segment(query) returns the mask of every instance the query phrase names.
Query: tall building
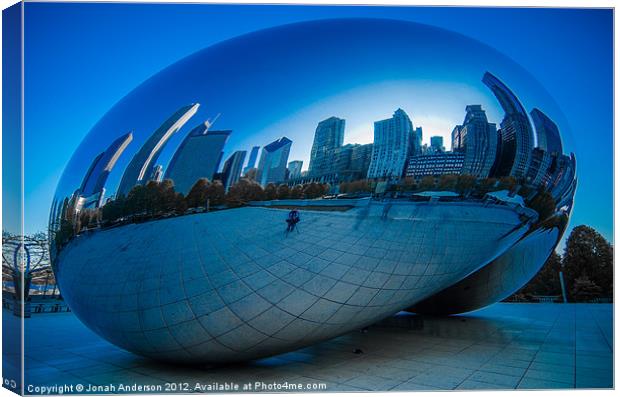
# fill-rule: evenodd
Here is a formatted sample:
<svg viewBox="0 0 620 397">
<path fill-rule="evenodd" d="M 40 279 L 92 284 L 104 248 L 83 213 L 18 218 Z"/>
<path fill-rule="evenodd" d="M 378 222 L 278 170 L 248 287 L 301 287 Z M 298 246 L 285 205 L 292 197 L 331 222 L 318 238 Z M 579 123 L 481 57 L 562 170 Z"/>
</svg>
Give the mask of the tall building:
<svg viewBox="0 0 620 397">
<path fill-rule="evenodd" d="M 456 174 L 460 174 L 462 169 L 465 155 L 461 152 L 435 152 L 435 153 L 413 156 L 409 158 L 406 169 L 405 176 L 418 180 L 426 176 L 431 176 L 435 177 L 443 175 Z"/>
<path fill-rule="evenodd" d="M 158 164 L 154 166 L 153 171 L 149 179 L 149 181 L 161 182 L 163 179 L 164 174 L 163 167 L 162 165 Z"/>
<path fill-rule="evenodd" d="M 231 186 L 238 182 L 240 176 L 247 152 L 245 151 L 235 151 L 225 162 L 223 167 L 222 174 L 222 181 L 227 192 Z"/>
<path fill-rule="evenodd" d="M 286 137 L 283 137 L 263 147 L 258 166 L 256 178 L 257 182 L 264 186 L 270 183 L 276 183 L 284 181 L 286 177 L 286 174 L 288 158 L 292 141 Z"/>
<path fill-rule="evenodd" d="M 101 206 L 105 191 L 105 187 L 108 177 L 120 156 L 125 150 L 133 138 L 133 134 L 130 132 L 115 140 L 105 151 L 97 155 L 93 160 L 83 180 L 79 190 L 79 194 L 82 198 L 82 207 L 89 208 Z"/>
<path fill-rule="evenodd" d="M 537 147 L 532 150 L 532 159 L 528 169 L 527 178 L 530 183 L 536 186 L 545 186 L 549 184 L 552 176 L 550 171 L 553 163 L 558 157 L 562 155 L 562 145 L 559 131 L 557 125 L 541 111 L 535 108 L 530 113 L 534 124 L 537 141 Z"/>
<path fill-rule="evenodd" d="M 334 150 L 342 146 L 344 138 L 345 120 L 335 117 L 331 117 L 318 123 L 318 125 L 315 131 L 314 139 L 310 155 L 309 170 L 310 175 L 314 176 L 318 176 L 332 172 L 333 159 L 332 158 Z"/>
<path fill-rule="evenodd" d="M 94 194 L 99 193 L 103 190 L 108 177 L 120 156 L 125 150 L 133 138 L 133 134 L 130 132 L 115 140 L 106 150 L 98 155 L 93 161 L 81 185 L 80 189 L 82 196 L 90 196 Z"/>
<path fill-rule="evenodd" d="M 451 134 L 451 145 L 452 151 L 463 151 L 464 149 L 462 141 L 462 134 L 463 126 L 461 125 L 456 125 L 453 130 Z"/>
<path fill-rule="evenodd" d="M 573 197 L 576 186 L 576 161 L 574 153 L 569 154 L 571 155 L 564 155 L 562 154 L 554 158 L 553 170 L 551 175 L 549 187 L 551 194 L 556 201 L 556 205 L 560 207 L 571 202 Z"/>
<path fill-rule="evenodd" d="M 444 152 L 445 148 L 443 144 L 443 137 L 441 136 L 432 136 L 430 139 L 430 147 L 432 152 Z"/>
<path fill-rule="evenodd" d="M 368 178 L 383 178 L 398 179 L 402 176 L 407 158 L 409 154 L 411 136 L 413 135 L 413 125 L 407 114 L 400 108 L 395 111 L 392 118 L 375 122 L 374 125 L 374 137 L 373 150 L 368 172 Z"/>
<path fill-rule="evenodd" d="M 537 108 L 534 108 L 530 113 L 534 124 L 537 140 L 537 146 L 551 154 L 561 155 L 563 152 L 561 139 L 558 127 L 550 118 Z"/>
<path fill-rule="evenodd" d="M 152 172 L 153 167 L 165 145 L 171 136 L 179 130 L 198 110 L 199 104 L 195 104 L 185 106 L 178 110 L 161 125 L 149 138 L 134 156 L 125 170 L 118 188 L 117 195 L 127 195 L 132 188 L 139 184 L 144 184 Z"/>
<path fill-rule="evenodd" d="M 213 131 L 209 130 L 210 124 L 207 121 L 191 130 L 185 138 L 174 154 L 166 171 L 165 178 L 173 180 L 176 191 L 187 195 L 198 179 L 205 178 L 213 180 L 214 174 L 218 171 L 223 153 L 223 148 L 232 132 L 231 130 Z"/>
<path fill-rule="evenodd" d="M 299 160 L 295 160 L 288 163 L 288 177 L 289 179 L 293 179 L 301 177 L 302 168 L 303 164 L 303 161 Z"/>
<path fill-rule="evenodd" d="M 248 161 L 245 168 L 243 169 L 243 173 L 244 175 L 251 169 L 256 167 L 256 161 L 258 157 L 258 152 L 260 148 L 259 146 L 255 146 L 251 149 Z"/>
<path fill-rule="evenodd" d="M 497 156 L 498 136 L 496 125 L 488 122 L 486 114 L 480 105 L 470 105 L 466 107 L 466 114 L 463 125 L 456 126 L 452 133 L 452 137 L 453 151 L 464 153 L 464 160 L 462 173 L 475 176 L 481 178 L 487 178 L 490 174 L 492 168 Z"/>
<path fill-rule="evenodd" d="M 494 167 L 493 174 L 498 177 L 507 176 L 513 176 L 517 178 L 525 178 L 531 158 L 531 154 L 533 146 L 533 137 L 532 128 L 529 121 L 528 116 L 518 99 L 510 89 L 496 77 L 487 71 L 482 80 L 484 84 L 488 86 L 496 97 L 505 113 L 504 117 L 500 124 L 500 152 Z"/>
<path fill-rule="evenodd" d="M 409 155 L 417 155 L 422 154 L 422 144 L 423 134 L 422 127 L 416 127 L 414 131 L 413 130 L 412 138 L 410 144 L 410 151 Z"/>
</svg>

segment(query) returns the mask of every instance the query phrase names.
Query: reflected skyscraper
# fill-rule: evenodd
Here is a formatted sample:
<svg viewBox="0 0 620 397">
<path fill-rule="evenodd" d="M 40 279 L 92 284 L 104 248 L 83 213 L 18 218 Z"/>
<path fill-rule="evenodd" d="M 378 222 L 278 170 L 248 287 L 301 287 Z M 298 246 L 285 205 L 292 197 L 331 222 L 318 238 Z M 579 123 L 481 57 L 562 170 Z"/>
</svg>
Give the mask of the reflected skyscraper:
<svg viewBox="0 0 620 397">
<path fill-rule="evenodd" d="M 130 132 L 115 140 L 105 151 L 96 156 L 83 180 L 80 189 L 82 197 L 90 197 L 96 194 L 99 195 L 95 202 L 96 206 L 99 206 L 101 198 L 103 198 L 105 184 L 110 173 L 121 155 L 133 139 L 133 134 Z"/>
<path fill-rule="evenodd" d="M 286 137 L 283 137 L 263 147 L 257 171 L 256 179 L 263 187 L 270 183 L 275 183 L 284 181 L 286 177 L 286 173 L 288 158 L 292 141 Z"/>
<path fill-rule="evenodd" d="M 537 140 L 537 146 L 551 154 L 555 154 L 557 155 L 562 154 L 562 144 L 558 127 L 550 118 L 537 108 L 534 108 L 530 113 L 534 124 Z"/>
<path fill-rule="evenodd" d="M 368 178 L 388 178 L 399 179 L 402 175 L 409 152 L 410 140 L 413 134 L 413 125 L 407 114 L 400 108 L 395 111 L 392 118 L 375 122 L 374 125 L 374 140 L 372 156 L 368 172 Z"/>
<path fill-rule="evenodd" d="M 530 113 L 534 124 L 537 141 L 537 147 L 532 150 L 532 158 L 527 176 L 529 182 L 537 186 L 547 186 L 551 182 L 552 174 L 552 165 L 558 161 L 558 156 L 562 154 L 562 145 L 558 128 L 556 124 L 540 110 L 535 108 Z"/>
<path fill-rule="evenodd" d="M 163 179 L 164 172 L 163 171 L 163 166 L 159 164 L 158 164 L 153 167 L 153 171 L 151 176 L 149 179 L 149 181 L 161 182 Z"/>
<path fill-rule="evenodd" d="M 422 146 L 423 132 L 422 127 L 418 127 L 414 130 L 410 146 L 411 150 L 410 155 L 418 155 L 422 153 Z"/>
<path fill-rule="evenodd" d="M 293 179 L 301 177 L 302 168 L 303 164 L 303 161 L 299 160 L 295 160 L 288 163 L 288 177 L 289 179 Z"/>
<path fill-rule="evenodd" d="M 445 148 L 443 144 L 443 137 L 441 136 L 432 136 L 430 140 L 430 148 L 432 152 L 444 152 Z"/>
<path fill-rule="evenodd" d="M 466 107 L 466 114 L 463 125 L 456 126 L 452 133 L 452 150 L 464 153 L 463 168 L 461 173 L 483 178 L 488 178 L 497 155 L 498 137 L 496 125 L 488 122 L 485 112 L 480 105 L 470 105 Z"/>
<path fill-rule="evenodd" d="M 223 153 L 223 149 L 232 131 L 231 130 L 215 131 L 209 131 L 210 123 L 205 122 L 190 131 L 174 154 L 166 171 L 164 178 L 173 180 L 176 191 L 187 195 L 195 183 L 201 178 L 206 178 L 213 181 L 214 174 L 218 171 Z"/>
<path fill-rule="evenodd" d="M 222 181 L 224 185 L 226 191 L 228 191 L 230 187 L 237 183 L 240 177 L 245 158 L 247 151 L 235 151 L 225 162 L 223 167 L 222 174 Z"/>
<path fill-rule="evenodd" d="M 496 97 L 505 112 L 504 117 L 500 124 L 500 152 L 494 167 L 494 176 L 513 176 L 517 178 L 521 178 L 525 177 L 529 166 L 531 154 L 533 146 L 533 135 L 531 126 L 526 112 L 518 99 L 510 89 L 496 77 L 487 71 L 482 80 L 484 84 L 488 86 Z"/>
<path fill-rule="evenodd" d="M 198 110 L 199 104 L 195 103 L 181 108 L 165 121 L 149 138 L 135 155 L 125 170 L 118 188 L 117 195 L 126 195 L 136 185 L 145 183 L 147 179 L 153 172 L 153 167 L 165 145 L 171 136 L 179 130 Z"/>
<path fill-rule="evenodd" d="M 310 156 L 309 169 L 310 176 L 318 176 L 332 172 L 332 156 L 335 149 L 342 146 L 344 138 L 345 120 L 335 117 L 331 117 L 318 123 L 315 133 Z"/>
<path fill-rule="evenodd" d="M 256 161 L 258 157 L 258 152 L 260 148 L 259 146 L 255 146 L 251 149 L 248 161 L 245 168 L 244 167 L 243 172 L 244 176 L 250 169 L 255 168 L 256 164 Z"/>
</svg>

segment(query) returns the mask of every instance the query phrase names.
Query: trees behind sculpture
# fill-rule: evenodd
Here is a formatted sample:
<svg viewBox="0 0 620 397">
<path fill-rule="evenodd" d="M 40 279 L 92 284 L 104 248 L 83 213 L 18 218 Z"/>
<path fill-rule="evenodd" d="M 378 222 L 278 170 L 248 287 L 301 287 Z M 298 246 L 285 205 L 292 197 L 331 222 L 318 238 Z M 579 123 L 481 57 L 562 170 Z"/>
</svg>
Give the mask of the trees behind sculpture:
<svg viewBox="0 0 620 397">
<path fill-rule="evenodd" d="M 571 301 L 587 301 L 597 298 L 613 298 L 613 247 L 602 235 L 589 226 L 581 225 L 573 229 L 567 240 L 562 263 L 565 277 L 567 292 Z"/>
</svg>

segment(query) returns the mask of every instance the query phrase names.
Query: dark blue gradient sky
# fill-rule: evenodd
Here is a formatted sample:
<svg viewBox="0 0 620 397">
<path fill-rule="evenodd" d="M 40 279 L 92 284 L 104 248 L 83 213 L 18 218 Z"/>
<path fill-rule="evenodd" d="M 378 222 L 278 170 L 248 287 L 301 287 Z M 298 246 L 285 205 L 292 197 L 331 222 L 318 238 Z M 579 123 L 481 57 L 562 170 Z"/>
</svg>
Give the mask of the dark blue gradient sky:
<svg viewBox="0 0 620 397">
<path fill-rule="evenodd" d="M 26 120 L 26 232 L 32 232 L 44 228 L 54 189 L 67 162 L 89 130 L 117 101 L 150 76 L 185 56 L 222 40 L 257 30 L 288 23 L 328 18 L 368 17 L 398 19 L 423 23 L 458 32 L 487 44 L 511 58 L 532 74 L 542 84 L 564 113 L 573 135 L 567 142 L 578 157 L 579 184 L 572 224 L 590 224 L 611 240 L 613 231 L 613 207 L 612 12 L 608 10 L 568 10 L 536 9 L 339 7 L 170 5 L 120 4 L 48 4 L 26 3 Z M 434 127 L 430 118 L 417 122 L 416 107 L 409 109 L 415 124 L 425 126 L 425 135 L 450 133 L 438 122 Z M 475 54 L 463 49 L 453 58 L 456 63 L 477 62 Z M 355 126 L 348 123 L 346 134 L 355 134 Z M 361 131 L 352 141 L 364 141 Z M 252 63 L 249 55 L 241 63 Z M 528 96 L 528 92 L 516 92 L 520 96 Z M 528 103 L 528 108 L 541 105 Z"/>
</svg>

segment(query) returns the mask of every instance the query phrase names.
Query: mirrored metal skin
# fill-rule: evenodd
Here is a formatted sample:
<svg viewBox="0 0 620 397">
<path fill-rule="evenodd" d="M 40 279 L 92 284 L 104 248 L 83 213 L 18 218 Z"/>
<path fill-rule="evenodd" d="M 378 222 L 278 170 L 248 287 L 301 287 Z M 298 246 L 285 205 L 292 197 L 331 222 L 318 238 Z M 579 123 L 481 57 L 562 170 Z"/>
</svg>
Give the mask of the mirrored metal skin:
<svg viewBox="0 0 620 397">
<path fill-rule="evenodd" d="M 61 178 L 51 208 L 49 230 L 52 264 L 62 295 L 77 317 L 100 336 L 129 351 L 159 360 L 184 363 L 222 363 L 248 360 L 294 350 L 368 325 L 407 308 L 432 313 L 452 313 L 470 310 L 498 301 L 523 285 L 535 274 L 560 239 L 569 216 L 576 185 L 576 157 L 563 154 L 560 132 L 566 127 L 552 101 L 527 73 L 492 49 L 453 33 L 403 21 L 355 19 L 305 22 L 256 32 L 209 47 L 168 67 L 132 91 L 102 118 L 79 146 Z M 487 92 L 488 97 L 463 96 L 464 122 L 454 128 L 451 158 L 470 171 L 455 175 L 435 175 L 415 179 L 415 172 L 435 154 L 421 151 L 421 133 L 402 108 L 380 123 L 381 132 L 406 126 L 406 139 L 420 138 L 390 150 L 417 150 L 408 158 L 399 154 L 397 167 L 369 144 L 323 151 L 321 169 L 340 163 L 334 156 L 349 153 L 348 174 L 360 179 L 342 181 L 334 174 L 316 176 L 292 182 L 286 179 L 288 154 L 312 151 L 311 131 L 272 132 L 273 128 L 301 110 L 358 87 L 395 80 L 437 85 L 434 91 L 452 99 L 455 86 L 472 85 L 470 92 Z M 335 198 L 340 181 L 360 185 L 366 197 Z M 317 146 L 343 141 L 324 128 Z M 293 229 L 287 229 L 287 215 L 296 207 L 302 219 Z M 254 147 L 260 148 L 246 168 L 238 155 Z M 315 74 L 323 67 L 335 72 L 317 83 Z M 389 165 L 391 176 L 380 175 L 384 164 Z M 394 144 L 376 134 L 384 147 Z M 238 62 L 241 56 L 250 56 L 253 62 Z M 374 180 L 366 172 L 372 160 Z M 531 106 L 534 125 L 530 124 L 527 111 Z M 516 87 L 524 90 L 522 105 Z M 469 63 L 472 51 L 480 56 Z M 273 94 L 266 100 L 265 88 Z M 453 62 L 461 54 L 464 62 Z"/>
<path fill-rule="evenodd" d="M 519 241 L 503 254 L 485 266 L 469 275 L 460 281 L 407 309 L 407 311 L 418 313 L 440 315 L 458 314 L 476 310 L 507 298 L 517 291 L 536 275 L 557 245 L 567 225 L 567 214 L 561 214 L 549 219 L 546 225 L 542 225 L 524 235 Z"/>
<path fill-rule="evenodd" d="M 79 235 L 66 246 L 58 258 L 62 265 L 58 272 L 64 296 L 77 316 L 102 336 L 125 349 L 154 358 L 188 362 L 225 362 L 251 359 L 290 350 L 368 325 L 452 284 L 507 249 L 526 233 L 536 214 L 530 210 L 516 210 L 506 206 L 475 203 L 393 203 L 386 216 L 383 204 L 365 200 L 353 203 L 345 200 L 344 204 L 356 206 L 346 211 L 303 210 L 299 233 L 284 234 L 284 220 L 288 210 L 265 207 L 249 207 L 172 218 Z"/>
</svg>

